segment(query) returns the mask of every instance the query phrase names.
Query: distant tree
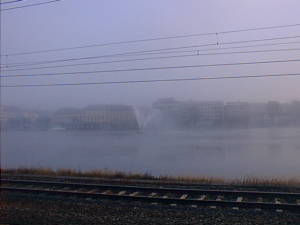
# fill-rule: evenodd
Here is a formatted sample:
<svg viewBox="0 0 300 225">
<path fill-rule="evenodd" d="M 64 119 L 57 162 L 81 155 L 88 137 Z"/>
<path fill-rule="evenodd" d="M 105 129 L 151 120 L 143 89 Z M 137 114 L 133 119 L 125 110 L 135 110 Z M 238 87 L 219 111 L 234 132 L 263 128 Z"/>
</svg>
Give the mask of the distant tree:
<svg viewBox="0 0 300 225">
<path fill-rule="evenodd" d="M 281 113 L 282 112 L 280 103 L 275 101 L 271 101 L 267 103 L 267 111 L 268 115 L 272 118 L 278 117 Z"/>
<path fill-rule="evenodd" d="M 39 129 L 45 130 L 50 128 L 51 123 L 50 118 L 44 117 L 40 117 L 42 118 L 38 118 L 35 122 L 35 127 Z"/>
<path fill-rule="evenodd" d="M 290 111 L 290 115 L 292 118 L 294 122 L 298 122 L 299 124 L 300 120 L 300 101 L 293 101 L 291 104 Z"/>
</svg>

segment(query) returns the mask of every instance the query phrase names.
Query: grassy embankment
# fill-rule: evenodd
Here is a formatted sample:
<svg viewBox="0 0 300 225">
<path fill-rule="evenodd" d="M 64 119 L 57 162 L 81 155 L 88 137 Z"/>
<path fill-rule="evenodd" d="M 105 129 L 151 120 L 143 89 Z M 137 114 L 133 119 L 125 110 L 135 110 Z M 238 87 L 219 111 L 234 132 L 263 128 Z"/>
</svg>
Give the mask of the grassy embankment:
<svg viewBox="0 0 300 225">
<path fill-rule="evenodd" d="M 132 180 L 147 180 L 169 182 L 194 184 L 227 185 L 236 185 L 271 186 L 300 187 L 300 180 L 295 178 L 291 179 L 277 178 L 264 178 L 246 177 L 238 179 L 228 179 L 212 177 L 198 176 L 168 176 L 164 175 L 158 176 L 151 175 L 150 173 L 134 173 L 117 171 L 103 170 L 95 170 L 85 171 L 69 169 L 61 169 L 55 170 L 47 168 L 19 168 L 15 169 L 1 169 L 1 174 L 18 175 L 32 175 L 55 176 L 65 176 L 76 177 L 97 178 L 117 179 Z"/>
</svg>

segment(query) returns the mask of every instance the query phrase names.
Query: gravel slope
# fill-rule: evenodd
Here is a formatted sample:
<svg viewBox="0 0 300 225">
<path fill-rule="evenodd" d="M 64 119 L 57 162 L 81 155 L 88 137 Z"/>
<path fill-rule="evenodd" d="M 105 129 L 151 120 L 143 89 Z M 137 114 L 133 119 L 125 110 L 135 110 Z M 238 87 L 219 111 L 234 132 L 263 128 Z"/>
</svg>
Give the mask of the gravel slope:
<svg viewBox="0 0 300 225">
<path fill-rule="evenodd" d="M 286 213 L 280 213 L 268 211 L 241 210 L 223 209 L 194 208 L 181 206 L 174 207 L 166 205 L 152 205 L 148 203 L 112 201 L 108 200 L 100 200 L 102 201 L 72 199 L 64 200 L 57 198 L 51 198 L 31 195 L 33 196 L 18 194 L 5 194 L 1 193 L 0 214 L 0 224 L 29 225 L 27 224 L 38 225 L 60 225 L 64 224 L 73 225 L 85 224 L 90 225 L 96 224 L 119 225 L 168 225 L 195 224 L 199 225 L 203 224 L 208 225 L 212 224 L 225 225 L 258 225 L 262 224 L 267 225 L 282 224 L 300 225 L 300 214 Z"/>
</svg>

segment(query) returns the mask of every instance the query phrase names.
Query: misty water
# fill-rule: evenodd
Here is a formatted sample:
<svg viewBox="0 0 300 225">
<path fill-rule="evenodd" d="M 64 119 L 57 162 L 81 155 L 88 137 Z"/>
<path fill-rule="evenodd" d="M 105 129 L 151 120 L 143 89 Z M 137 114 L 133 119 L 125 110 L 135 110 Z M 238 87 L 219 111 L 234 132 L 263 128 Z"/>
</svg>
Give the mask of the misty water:
<svg viewBox="0 0 300 225">
<path fill-rule="evenodd" d="M 261 128 L 259 129 L 223 129 L 189 130 L 146 130 L 142 132 L 116 132 L 82 131 L 9 131 L 3 132 L 1 162 L 3 168 L 28 167 L 69 168 L 82 170 L 99 169 L 104 169 L 137 172 L 147 172 L 157 175 L 197 175 L 227 177 L 231 178 L 248 176 L 269 177 L 300 177 L 300 128 Z"/>
</svg>

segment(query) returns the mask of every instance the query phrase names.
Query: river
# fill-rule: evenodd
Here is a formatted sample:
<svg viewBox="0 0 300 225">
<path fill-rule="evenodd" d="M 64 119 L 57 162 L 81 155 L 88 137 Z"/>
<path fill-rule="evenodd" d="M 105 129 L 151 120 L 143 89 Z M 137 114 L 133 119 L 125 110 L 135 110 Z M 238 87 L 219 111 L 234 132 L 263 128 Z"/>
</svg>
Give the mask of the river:
<svg viewBox="0 0 300 225">
<path fill-rule="evenodd" d="M 266 128 L 252 129 L 219 129 L 197 130 L 146 130 L 142 132 L 116 132 L 82 131 L 8 131 L 2 132 L 1 163 L 3 168 L 27 167 L 71 168 L 83 170 L 100 169 L 118 170 L 136 172 L 148 172 L 155 175 L 196 175 L 213 176 L 229 178 L 235 178 L 248 176 L 296 178 L 300 178 L 300 128 Z"/>
</svg>

